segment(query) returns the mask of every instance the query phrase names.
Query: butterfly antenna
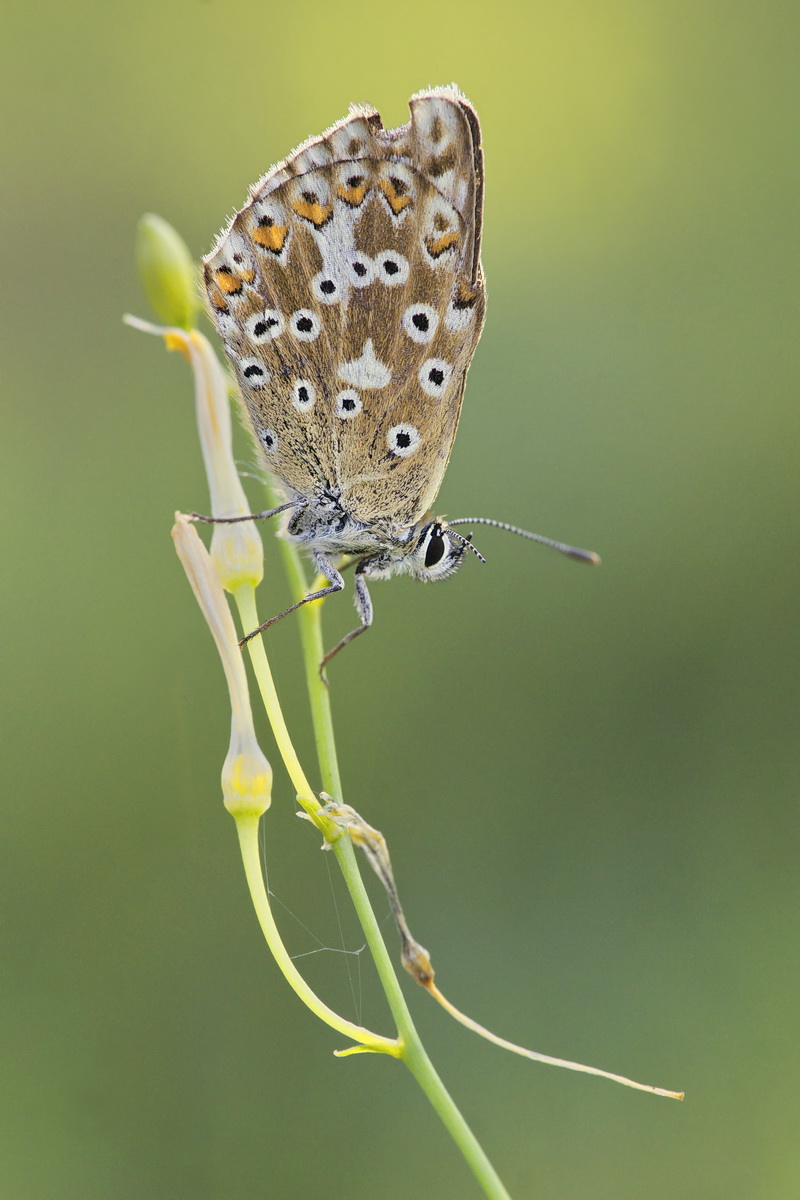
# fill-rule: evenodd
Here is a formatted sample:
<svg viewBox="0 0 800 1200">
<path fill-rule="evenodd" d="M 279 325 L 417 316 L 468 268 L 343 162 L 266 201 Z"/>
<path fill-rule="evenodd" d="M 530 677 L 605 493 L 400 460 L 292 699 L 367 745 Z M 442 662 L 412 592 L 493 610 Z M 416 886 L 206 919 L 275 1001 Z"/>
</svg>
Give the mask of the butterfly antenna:
<svg viewBox="0 0 800 1200">
<path fill-rule="evenodd" d="M 504 522 L 488 518 L 473 518 L 462 518 L 447 522 L 447 529 L 454 525 L 467 524 L 480 524 L 496 527 L 550 547 L 575 560 L 592 565 L 597 565 L 601 564 L 601 558 L 595 552 L 572 546 L 538 534 L 527 531 Z"/>
<path fill-rule="evenodd" d="M 455 532 L 450 529 L 449 521 L 444 527 L 447 532 L 452 534 L 453 537 L 465 546 L 469 548 L 480 561 L 485 564 L 486 560 L 473 544 L 471 539 L 471 535 L 464 536 Z M 452 523 L 469 523 L 465 522 L 457 521 Z"/>
</svg>

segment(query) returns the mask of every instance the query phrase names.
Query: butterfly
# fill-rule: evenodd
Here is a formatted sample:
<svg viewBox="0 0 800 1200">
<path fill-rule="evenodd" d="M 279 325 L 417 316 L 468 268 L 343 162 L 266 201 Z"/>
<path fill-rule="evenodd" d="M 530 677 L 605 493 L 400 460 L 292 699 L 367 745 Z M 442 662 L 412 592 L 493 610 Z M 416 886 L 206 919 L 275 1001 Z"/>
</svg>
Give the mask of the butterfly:
<svg viewBox="0 0 800 1200">
<path fill-rule="evenodd" d="M 482 558 L 456 524 L 491 524 L 548 544 L 586 562 L 597 556 L 484 517 L 446 521 L 432 513 L 456 435 L 468 369 L 483 326 L 486 298 L 480 255 L 484 183 L 480 127 L 474 108 L 455 85 L 416 93 L 409 101 L 410 121 L 397 129 L 385 129 L 375 108 L 359 105 L 319 137 L 309 139 L 262 177 L 202 263 L 209 309 L 235 374 L 245 418 L 264 463 L 287 499 L 265 516 L 285 512 L 283 535 L 310 552 L 317 572 L 329 582 L 249 634 L 242 643 L 305 603 L 344 589 L 341 556 L 354 560 L 355 602 L 360 624 L 325 655 L 321 667 L 372 624 L 373 610 L 367 581 L 404 573 L 428 582 L 453 575 L 469 551 Z"/>
</svg>

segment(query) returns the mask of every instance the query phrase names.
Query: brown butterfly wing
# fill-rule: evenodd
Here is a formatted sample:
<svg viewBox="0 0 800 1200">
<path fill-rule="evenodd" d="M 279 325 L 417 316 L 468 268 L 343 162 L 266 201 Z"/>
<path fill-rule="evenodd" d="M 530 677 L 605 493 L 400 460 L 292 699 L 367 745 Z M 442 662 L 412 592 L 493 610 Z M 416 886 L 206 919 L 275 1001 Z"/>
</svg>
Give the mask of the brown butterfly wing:
<svg viewBox="0 0 800 1200">
<path fill-rule="evenodd" d="M 479 259 L 483 177 L 477 117 L 456 89 L 441 89 L 411 98 L 411 121 L 400 129 L 384 131 L 374 110 L 358 109 L 318 139 L 306 143 L 261 180 L 205 262 L 205 280 L 212 313 L 234 367 L 246 409 L 269 470 L 294 491 L 306 496 L 333 487 L 354 519 L 403 530 L 424 515 L 438 492 L 458 424 L 466 372 L 480 334 L 486 301 Z"/>
</svg>

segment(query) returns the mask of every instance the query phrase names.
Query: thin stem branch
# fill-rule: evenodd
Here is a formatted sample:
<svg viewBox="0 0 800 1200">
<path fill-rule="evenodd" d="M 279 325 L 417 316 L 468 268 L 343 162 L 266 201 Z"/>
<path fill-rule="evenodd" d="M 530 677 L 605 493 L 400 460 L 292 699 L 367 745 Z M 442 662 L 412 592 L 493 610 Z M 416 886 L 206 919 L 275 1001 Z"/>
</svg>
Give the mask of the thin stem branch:
<svg viewBox="0 0 800 1200">
<path fill-rule="evenodd" d="M 338 1031 L 367 1049 L 399 1057 L 400 1046 L 397 1040 L 380 1036 L 363 1027 L 346 1020 L 332 1010 L 313 992 L 297 969 L 283 943 L 274 920 L 263 880 L 258 841 L 258 817 L 239 817 L 236 822 L 241 852 L 252 903 L 271 953 L 284 976 L 299 997 L 319 1018 Z"/>
<path fill-rule="evenodd" d="M 342 801 L 342 786 L 334 734 L 329 689 L 320 676 L 320 667 L 324 654 L 321 621 L 323 601 L 313 601 L 298 610 L 304 665 L 323 789 L 338 800 Z M 291 544 L 282 540 L 281 549 L 292 591 L 297 599 L 308 593 L 308 583 L 300 556 Z"/>
</svg>

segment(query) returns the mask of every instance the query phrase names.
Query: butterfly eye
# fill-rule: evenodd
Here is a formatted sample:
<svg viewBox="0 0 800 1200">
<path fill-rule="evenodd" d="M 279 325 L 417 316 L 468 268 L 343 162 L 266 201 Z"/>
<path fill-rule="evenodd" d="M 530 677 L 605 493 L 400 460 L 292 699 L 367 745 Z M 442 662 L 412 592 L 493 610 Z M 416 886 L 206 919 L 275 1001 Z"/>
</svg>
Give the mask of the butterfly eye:
<svg viewBox="0 0 800 1200">
<path fill-rule="evenodd" d="M 465 547 L 462 543 L 466 541 L 443 526 L 441 522 L 434 520 L 424 527 L 417 542 L 413 558 L 409 560 L 408 567 L 411 574 L 424 581 L 433 581 L 447 578 L 456 571 L 463 560 Z"/>
<path fill-rule="evenodd" d="M 424 561 L 425 568 L 431 568 L 441 561 L 446 551 L 446 543 L 444 538 L 441 533 L 436 531 L 437 527 L 435 526 L 428 539 Z"/>
</svg>

